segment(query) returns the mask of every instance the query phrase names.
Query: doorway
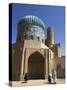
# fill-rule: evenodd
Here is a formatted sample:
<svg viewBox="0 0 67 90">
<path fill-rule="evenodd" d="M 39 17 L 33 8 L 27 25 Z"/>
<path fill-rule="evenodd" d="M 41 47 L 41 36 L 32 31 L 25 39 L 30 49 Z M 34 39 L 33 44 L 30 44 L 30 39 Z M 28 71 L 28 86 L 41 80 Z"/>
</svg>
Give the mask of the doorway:
<svg viewBox="0 0 67 90">
<path fill-rule="evenodd" d="M 33 54 L 29 56 L 28 63 L 28 79 L 45 79 L 45 59 L 42 54 L 41 54 L 38 52 L 34 52 Z"/>
</svg>

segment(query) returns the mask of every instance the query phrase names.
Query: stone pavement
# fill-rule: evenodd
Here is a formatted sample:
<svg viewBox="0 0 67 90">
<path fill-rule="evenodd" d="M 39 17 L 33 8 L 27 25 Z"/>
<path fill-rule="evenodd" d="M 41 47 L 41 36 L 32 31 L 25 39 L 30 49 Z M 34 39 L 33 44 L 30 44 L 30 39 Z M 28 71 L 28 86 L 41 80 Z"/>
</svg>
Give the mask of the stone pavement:
<svg viewBox="0 0 67 90">
<path fill-rule="evenodd" d="M 28 80 L 27 82 L 15 81 L 12 82 L 12 86 L 15 87 L 20 86 L 18 87 L 23 86 L 29 86 L 42 85 L 46 85 L 47 84 L 48 85 L 49 84 L 47 79 L 45 80 Z M 58 79 L 57 82 L 57 84 L 52 84 L 55 85 L 60 84 L 64 84 L 65 82 L 65 80 L 63 79 Z M 50 85 L 51 85 L 51 84 L 50 83 Z"/>
</svg>

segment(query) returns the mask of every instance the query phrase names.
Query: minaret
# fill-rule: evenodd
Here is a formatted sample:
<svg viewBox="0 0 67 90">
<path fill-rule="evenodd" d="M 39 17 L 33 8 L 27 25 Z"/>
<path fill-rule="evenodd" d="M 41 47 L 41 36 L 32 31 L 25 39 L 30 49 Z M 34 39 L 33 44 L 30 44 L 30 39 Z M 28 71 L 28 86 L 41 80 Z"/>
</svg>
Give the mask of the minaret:
<svg viewBox="0 0 67 90">
<path fill-rule="evenodd" d="M 52 27 L 48 27 L 47 30 L 47 43 L 49 47 L 53 45 L 54 45 L 54 35 L 53 28 Z"/>
<path fill-rule="evenodd" d="M 60 43 L 56 44 L 54 42 L 54 31 L 52 27 L 48 27 L 47 30 L 47 35 L 46 44 L 54 53 L 54 57 L 56 58 L 61 57 L 61 52 Z"/>
</svg>

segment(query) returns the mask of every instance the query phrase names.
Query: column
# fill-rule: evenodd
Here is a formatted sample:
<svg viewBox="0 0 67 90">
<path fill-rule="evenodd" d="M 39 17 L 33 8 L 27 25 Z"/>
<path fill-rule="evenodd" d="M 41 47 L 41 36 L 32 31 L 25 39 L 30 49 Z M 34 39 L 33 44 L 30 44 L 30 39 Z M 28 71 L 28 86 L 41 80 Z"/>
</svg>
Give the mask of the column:
<svg viewBox="0 0 67 90">
<path fill-rule="evenodd" d="M 45 78 L 47 79 L 48 78 L 48 74 L 49 70 L 48 71 L 49 67 L 49 60 L 48 62 L 49 58 L 48 55 L 48 51 L 49 50 L 45 49 Z"/>
<path fill-rule="evenodd" d="M 25 49 L 23 49 L 22 57 L 21 68 L 20 80 L 20 81 L 24 81 L 24 76 L 25 64 Z"/>
</svg>

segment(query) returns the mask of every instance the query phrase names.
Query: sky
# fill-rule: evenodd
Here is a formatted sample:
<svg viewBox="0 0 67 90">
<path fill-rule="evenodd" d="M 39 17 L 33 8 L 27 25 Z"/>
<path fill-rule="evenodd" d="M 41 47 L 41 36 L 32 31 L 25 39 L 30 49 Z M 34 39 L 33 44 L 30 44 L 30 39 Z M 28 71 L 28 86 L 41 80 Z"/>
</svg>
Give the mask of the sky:
<svg viewBox="0 0 67 90">
<path fill-rule="evenodd" d="M 53 27 L 55 35 L 55 43 L 60 43 L 61 45 L 61 51 L 62 55 L 65 55 L 65 7 L 63 6 L 54 6 L 44 5 L 40 5 L 26 4 L 20 4 L 14 3 L 16 4 L 12 4 L 12 43 L 15 43 L 16 42 L 17 32 L 17 25 L 18 23 L 21 19 L 22 18 L 27 15 L 33 15 L 38 17 L 44 22 L 45 26 L 46 30 L 45 28 L 45 34 L 47 32 L 47 28 L 50 26 Z"/>
</svg>

